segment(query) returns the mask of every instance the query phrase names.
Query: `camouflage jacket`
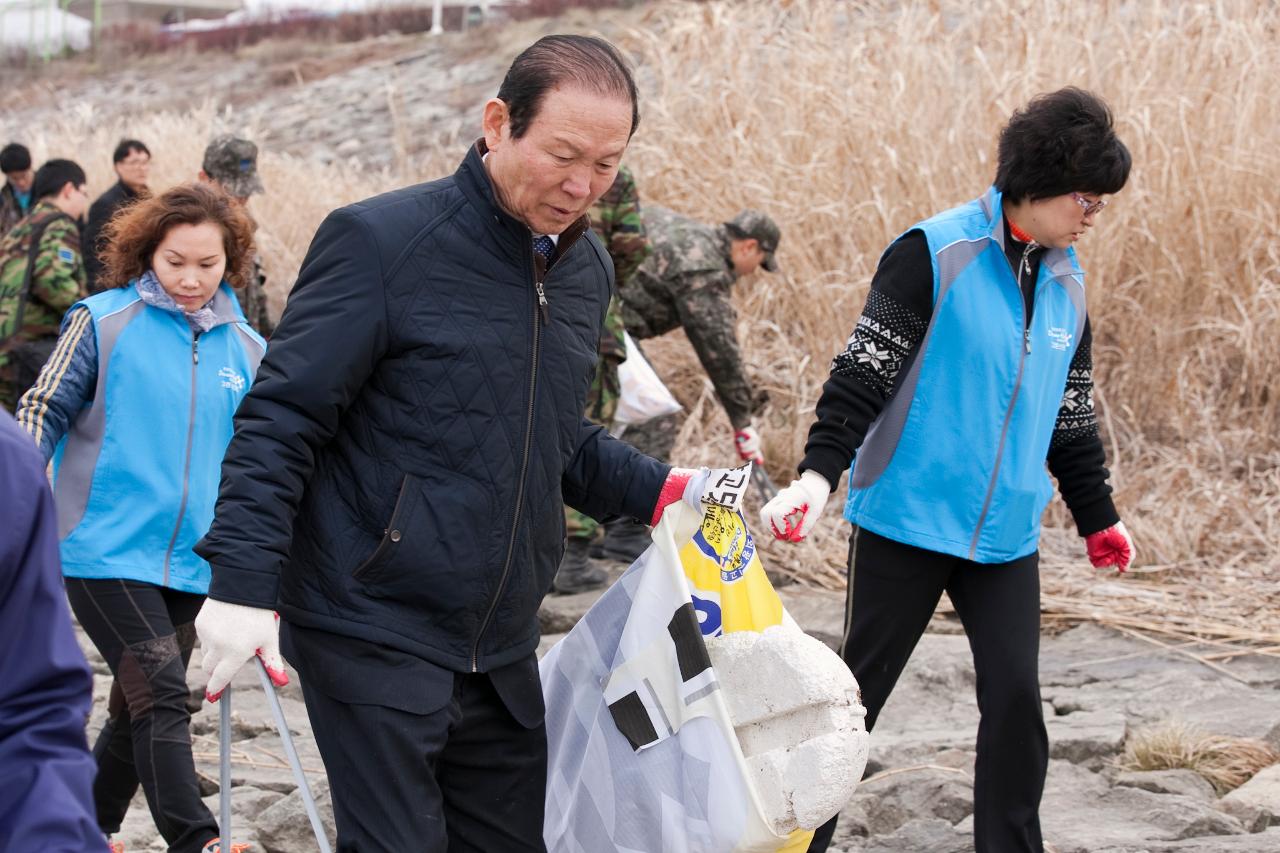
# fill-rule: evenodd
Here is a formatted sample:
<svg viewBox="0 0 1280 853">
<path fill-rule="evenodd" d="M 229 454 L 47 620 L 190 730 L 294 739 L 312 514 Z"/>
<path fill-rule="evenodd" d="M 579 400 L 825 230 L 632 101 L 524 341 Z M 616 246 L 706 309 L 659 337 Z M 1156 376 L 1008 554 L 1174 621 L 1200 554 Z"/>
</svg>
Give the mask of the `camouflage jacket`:
<svg viewBox="0 0 1280 853">
<path fill-rule="evenodd" d="M 614 264 L 615 272 L 615 295 L 634 274 L 651 250 L 640 208 L 639 197 L 634 178 L 630 170 L 623 166 L 619 170 L 614 182 L 589 212 L 593 229 L 602 241 Z M 601 358 L 620 363 L 625 360 L 624 324 L 621 317 L 619 304 L 616 298 L 610 302 L 601 341 Z"/>
<path fill-rule="evenodd" d="M 243 287 L 233 289 L 242 310 L 251 327 L 264 338 L 269 338 L 274 329 L 270 316 L 265 288 L 266 276 L 259 257 L 254 255 L 252 268 Z"/>
<path fill-rule="evenodd" d="M 9 230 L 15 226 L 23 217 L 23 211 L 12 185 L 5 181 L 0 186 L 0 239 L 6 236 Z"/>
<path fill-rule="evenodd" d="M 600 238 L 614 263 L 616 284 L 620 288 L 632 275 L 651 251 L 640 206 L 638 193 L 633 175 L 624 165 L 619 170 L 614 182 L 589 212 L 593 229 Z"/>
<path fill-rule="evenodd" d="M 73 220 L 49 202 L 35 204 L 28 216 L 19 222 L 0 242 L 0 339 L 7 342 L 0 347 L 0 367 L 6 363 L 5 348 L 21 341 L 57 337 L 63 314 L 85 294 L 85 270 L 80 251 L 79 228 Z M 21 329 L 14 329 L 33 232 L 43 224 L 44 229 L 35 263 Z"/>
<path fill-rule="evenodd" d="M 736 313 L 731 300 L 731 288 L 737 277 L 731 265 L 730 237 L 724 226 L 709 226 L 655 205 L 647 205 L 643 216 L 652 252 L 619 291 L 625 326 L 635 339 L 649 338 L 682 327 L 699 357 L 735 430 L 749 424 L 755 406 L 751 386 L 744 371 L 736 334 Z"/>
</svg>

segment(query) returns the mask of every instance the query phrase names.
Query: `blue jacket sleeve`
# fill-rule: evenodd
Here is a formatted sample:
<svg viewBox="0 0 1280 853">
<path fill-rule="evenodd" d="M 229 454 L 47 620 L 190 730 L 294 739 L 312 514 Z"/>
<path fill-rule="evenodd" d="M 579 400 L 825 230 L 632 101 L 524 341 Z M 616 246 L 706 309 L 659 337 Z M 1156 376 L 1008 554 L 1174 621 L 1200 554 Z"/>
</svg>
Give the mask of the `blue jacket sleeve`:
<svg viewBox="0 0 1280 853">
<path fill-rule="evenodd" d="M 594 518 L 603 520 L 618 516 L 630 516 L 647 524 L 650 520 L 661 489 L 671 467 L 610 436 L 605 429 L 583 418 L 578 432 L 578 446 L 562 478 L 562 494 L 566 504 Z"/>
<path fill-rule="evenodd" d="M 38 454 L 8 415 L 0 411 L 0 502 L 8 516 L 0 527 L 0 687 L 0 841 L 0 853 L 27 851 L 106 851 L 105 839 L 97 827 L 92 797 L 92 785 L 96 768 L 85 737 L 85 722 L 91 706 L 92 677 L 73 632 L 62 583 L 53 503 Z"/>
<path fill-rule="evenodd" d="M 236 413 L 234 434 L 223 460 L 220 489 L 212 527 L 194 550 L 211 563 L 212 575 L 209 598 L 267 609 L 276 606 L 280 572 L 288 556 L 296 512 L 319 450 L 336 434 L 340 419 L 388 348 L 388 336 L 383 278 L 376 241 L 367 224 L 346 210 L 331 213 L 317 231 L 253 385 Z"/>
<path fill-rule="evenodd" d="M 33 437 L 46 462 L 52 458 L 55 449 L 85 404 L 93 398 L 97 380 L 98 354 L 95 335 L 89 310 L 82 307 L 74 309 L 64 317 L 59 339 L 51 356 L 42 369 L 36 382 L 19 401 L 16 414 L 18 424 Z"/>
</svg>

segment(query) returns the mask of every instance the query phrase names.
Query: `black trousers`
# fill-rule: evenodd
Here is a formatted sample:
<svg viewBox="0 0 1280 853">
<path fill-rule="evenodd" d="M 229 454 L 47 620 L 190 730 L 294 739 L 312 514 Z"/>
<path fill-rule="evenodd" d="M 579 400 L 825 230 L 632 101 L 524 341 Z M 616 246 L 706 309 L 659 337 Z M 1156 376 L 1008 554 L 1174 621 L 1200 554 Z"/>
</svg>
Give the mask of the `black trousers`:
<svg viewBox="0 0 1280 853">
<path fill-rule="evenodd" d="M 355 639 L 300 628 L 286 624 L 281 636 L 285 655 L 298 670 L 308 713 L 329 780 L 340 853 L 405 853 L 546 853 L 542 837 L 548 752 L 535 657 L 495 673 L 455 673 L 400 652 Z"/>
<path fill-rule="evenodd" d="M 186 670 L 195 640 L 194 620 L 205 597 L 135 581 L 67 578 L 66 587 L 72 611 L 115 675 L 108 707 L 108 719 L 97 739 L 93 751 L 99 767 L 93 790 L 99 826 L 107 835 L 117 832 L 140 782 L 154 821 L 172 853 L 193 853 L 219 834 L 216 820 L 200 797 L 192 755 Z"/>
<path fill-rule="evenodd" d="M 1047 768 L 1048 746 L 1038 681 L 1039 611 L 1038 552 L 1005 564 L 982 564 L 906 545 L 855 527 L 850 542 L 846 630 L 841 654 L 859 683 L 870 731 L 933 613 L 945 589 L 961 620 L 974 658 L 979 714 L 974 790 L 976 850 L 980 853 L 1040 853 L 1043 849 L 1038 813 Z M 810 853 L 826 851 L 836 827 L 836 817 L 816 831 Z"/>
</svg>

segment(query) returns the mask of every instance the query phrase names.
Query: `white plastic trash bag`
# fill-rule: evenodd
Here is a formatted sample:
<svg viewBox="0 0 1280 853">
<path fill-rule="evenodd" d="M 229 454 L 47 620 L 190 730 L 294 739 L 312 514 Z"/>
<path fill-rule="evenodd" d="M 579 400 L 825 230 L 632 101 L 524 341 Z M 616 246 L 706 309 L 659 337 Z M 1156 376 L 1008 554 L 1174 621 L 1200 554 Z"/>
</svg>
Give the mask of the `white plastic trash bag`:
<svg viewBox="0 0 1280 853">
<path fill-rule="evenodd" d="M 802 853 L 816 828 L 837 812 L 852 794 L 866 761 L 867 738 L 852 676 L 831 650 L 799 632 L 771 588 L 739 511 L 699 504 L 710 477 L 737 474 L 745 483 L 749 468 L 703 473 L 691 481 L 684 500 L 668 508 L 653 535 L 654 543 L 541 661 L 549 755 L 544 838 L 550 853 Z M 821 662 L 798 673 L 785 660 L 796 652 Z M 832 667 L 830 657 L 843 680 L 824 680 Z M 752 668 L 771 682 L 763 693 Z"/>
<path fill-rule="evenodd" d="M 680 411 L 681 406 L 647 361 L 629 334 L 625 334 L 626 358 L 618 368 L 621 394 L 615 416 L 615 423 L 626 425 L 636 425 L 652 419 Z"/>
</svg>

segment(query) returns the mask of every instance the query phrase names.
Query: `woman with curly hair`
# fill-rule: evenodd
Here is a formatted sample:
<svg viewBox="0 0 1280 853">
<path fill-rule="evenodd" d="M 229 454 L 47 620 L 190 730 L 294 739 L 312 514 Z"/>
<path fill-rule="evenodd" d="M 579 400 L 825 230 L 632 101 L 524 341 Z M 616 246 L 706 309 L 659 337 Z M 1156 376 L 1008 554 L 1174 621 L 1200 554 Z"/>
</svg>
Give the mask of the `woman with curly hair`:
<svg viewBox="0 0 1280 853">
<path fill-rule="evenodd" d="M 99 826 L 108 836 L 117 831 L 140 782 L 157 827 L 174 853 L 222 853 L 216 821 L 200 797 L 191 749 L 186 670 L 195 637 L 193 623 L 211 580 L 209 565 L 191 550 L 210 525 L 224 450 L 233 432 L 233 414 L 252 381 L 266 344 L 247 322 L 230 288 L 242 284 L 252 257 L 252 225 L 240 208 L 217 189 L 201 184 L 181 185 L 125 209 L 108 224 L 104 273 L 111 288 L 79 302 L 64 317 L 58 343 L 35 384 L 20 400 L 17 418 L 53 465 L 63 573 L 74 614 L 115 675 L 107 722 L 94 746 L 99 770 L 94 790 Z"/>
</svg>

